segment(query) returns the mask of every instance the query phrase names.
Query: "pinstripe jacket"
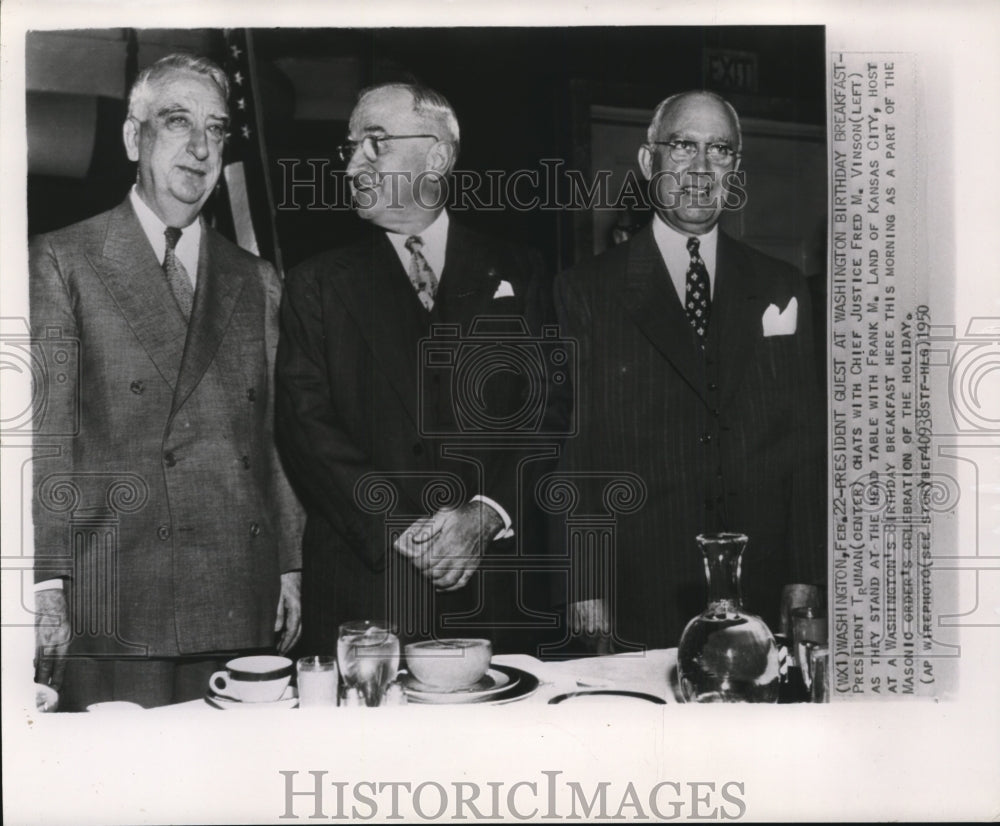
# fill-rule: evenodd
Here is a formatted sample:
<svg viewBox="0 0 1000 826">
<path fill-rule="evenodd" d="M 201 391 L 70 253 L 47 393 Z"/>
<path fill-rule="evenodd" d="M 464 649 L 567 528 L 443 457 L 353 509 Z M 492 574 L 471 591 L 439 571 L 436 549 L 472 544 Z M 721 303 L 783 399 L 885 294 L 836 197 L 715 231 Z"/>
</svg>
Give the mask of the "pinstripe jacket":
<svg viewBox="0 0 1000 826">
<path fill-rule="evenodd" d="M 605 560 L 591 558 L 567 601 L 601 596 L 610 601 L 618 647 L 631 643 L 652 647 L 675 646 L 686 622 L 706 605 L 705 574 L 694 536 L 709 529 L 746 532 L 751 540 L 743 559 L 743 595 L 748 609 L 775 623 L 783 583 L 823 580 L 826 541 L 822 435 L 824 423 L 813 362 L 808 290 L 796 269 L 719 233 L 711 326 L 704 352 L 699 348 L 648 226 L 630 242 L 557 277 L 556 304 L 564 334 L 578 339 L 581 378 L 574 395 L 577 437 L 568 441 L 561 472 L 575 474 L 582 496 L 577 508 L 607 513 L 609 503 L 600 488 L 614 474 L 633 473 L 640 478 L 642 505 L 633 512 L 616 514 L 614 541 Z M 798 303 L 797 328 L 790 334 L 765 337 L 761 318 L 771 303 L 784 310 L 793 296 Z"/>
</svg>

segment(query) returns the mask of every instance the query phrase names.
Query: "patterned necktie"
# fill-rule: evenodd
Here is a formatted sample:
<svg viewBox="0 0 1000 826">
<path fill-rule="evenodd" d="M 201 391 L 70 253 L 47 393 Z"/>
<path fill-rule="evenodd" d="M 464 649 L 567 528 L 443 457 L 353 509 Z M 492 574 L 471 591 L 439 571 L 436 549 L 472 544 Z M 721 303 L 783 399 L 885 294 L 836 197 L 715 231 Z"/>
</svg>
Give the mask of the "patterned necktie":
<svg viewBox="0 0 1000 826">
<path fill-rule="evenodd" d="M 408 271 L 408 275 L 423 306 L 430 312 L 433 308 L 435 295 L 438 284 L 438 280 L 434 272 L 427 262 L 421 251 L 423 244 L 422 239 L 418 236 L 410 236 L 405 243 L 406 249 L 410 251 L 412 256 Z"/>
<path fill-rule="evenodd" d="M 181 229 L 174 227 L 167 227 L 164 232 L 166 241 L 166 251 L 163 263 L 163 268 L 173 295 L 185 319 L 190 319 L 193 304 L 193 288 L 188 273 L 177 257 L 175 249 L 182 233 Z"/>
<path fill-rule="evenodd" d="M 687 240 L 687 246 L 691 259 L 686 277 L 685 309 L 689 320 L 698 337 L 700 345 L 704 348 L 704 342 L 707 332 L 711 306 L 709 275 L 704 263 L 699 254 L 700 243 L 698 238 L 692 237 Z"/>
</svg>

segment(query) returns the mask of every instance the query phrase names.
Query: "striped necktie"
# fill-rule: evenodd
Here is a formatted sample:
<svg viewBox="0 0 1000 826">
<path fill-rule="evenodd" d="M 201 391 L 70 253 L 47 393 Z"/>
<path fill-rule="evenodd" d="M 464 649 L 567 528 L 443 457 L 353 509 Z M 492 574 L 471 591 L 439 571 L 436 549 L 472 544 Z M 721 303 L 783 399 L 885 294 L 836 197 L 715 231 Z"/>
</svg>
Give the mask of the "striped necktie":
<svg viewBox="0 0 1000 826">
<path fill-rule="evenodd" d="M 412 256 L 408 270 L 408 275 L 423 306 L 430 312 L 434 308 L 434 299 L 438 284 L 438 280 L 433 270 L 429 265 L 422 252 L 423 242 L 419 236 L 410 236 L 405 243 L 406 249 L 410 251 Z"/>
<path fill-rule="evenodd" d="M 188 273 L 176 255 L 176 246 L 182 234 L 182 230 L 175 227 L 165 228 L 166 250 L 163 263 L 163 267 L 167 280 L 178 306 L 186 320 L 190 318 L 193 305 L 193 288 Z"/>
</svg>

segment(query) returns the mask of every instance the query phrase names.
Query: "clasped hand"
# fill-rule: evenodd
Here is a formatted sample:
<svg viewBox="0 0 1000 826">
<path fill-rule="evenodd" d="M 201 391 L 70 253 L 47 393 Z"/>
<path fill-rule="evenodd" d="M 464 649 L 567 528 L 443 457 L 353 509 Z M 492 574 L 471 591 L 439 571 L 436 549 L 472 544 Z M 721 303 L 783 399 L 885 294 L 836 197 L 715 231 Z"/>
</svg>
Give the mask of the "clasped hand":
<svg viewBox="0 0 1000 826">
<path fill-rule="evenodd" d="M 431 516 L 416 521 L 395 541 L 395 549 L 408 558 L 419 571 L 433 582 L 438 591 L 455 591 L 465 586 L 478 567 L 487 545 L 503 526 L 502 518 L 491 506 L 479 501 L 467 503 L 457 508 L 441 509 Z"/>
</svg>

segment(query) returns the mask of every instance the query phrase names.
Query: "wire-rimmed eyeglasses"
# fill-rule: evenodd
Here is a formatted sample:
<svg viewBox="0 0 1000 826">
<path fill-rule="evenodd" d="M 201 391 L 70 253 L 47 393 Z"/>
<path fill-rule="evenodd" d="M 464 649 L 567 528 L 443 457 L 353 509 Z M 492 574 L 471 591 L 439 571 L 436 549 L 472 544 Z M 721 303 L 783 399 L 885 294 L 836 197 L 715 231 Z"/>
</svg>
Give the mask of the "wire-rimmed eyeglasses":
<svg viewBox="0 0 1000 826">
<path fill-rule="evenodd" d="M 340 159 L 347 164 L 351 159 L 360 145 L 365 158 L 373 163 L 383 151 L 381 144 L 385 141 L 424 138 L 439 140 L 438 136 L 431 134 L 411 134 L 407 135 L 366 135 L 359 141 L 348 140 L 336 148 Z"/>
<path fill-rule="evenodd" d="M 668 147 L 670 159 L 676 163 L 688 163 L 697 156 L 700 146 L 705 146 L 706 157 L 710 164 L 720 166 L 727 166 L 733 163 L 735 159 L 739 157 L 739 153 L 726 143 L 718 142 L 702 144 L 695 141 L 683 140 L 673 140 L 669 141 L 651 141 L 652 144 Z"/>
</svg>

